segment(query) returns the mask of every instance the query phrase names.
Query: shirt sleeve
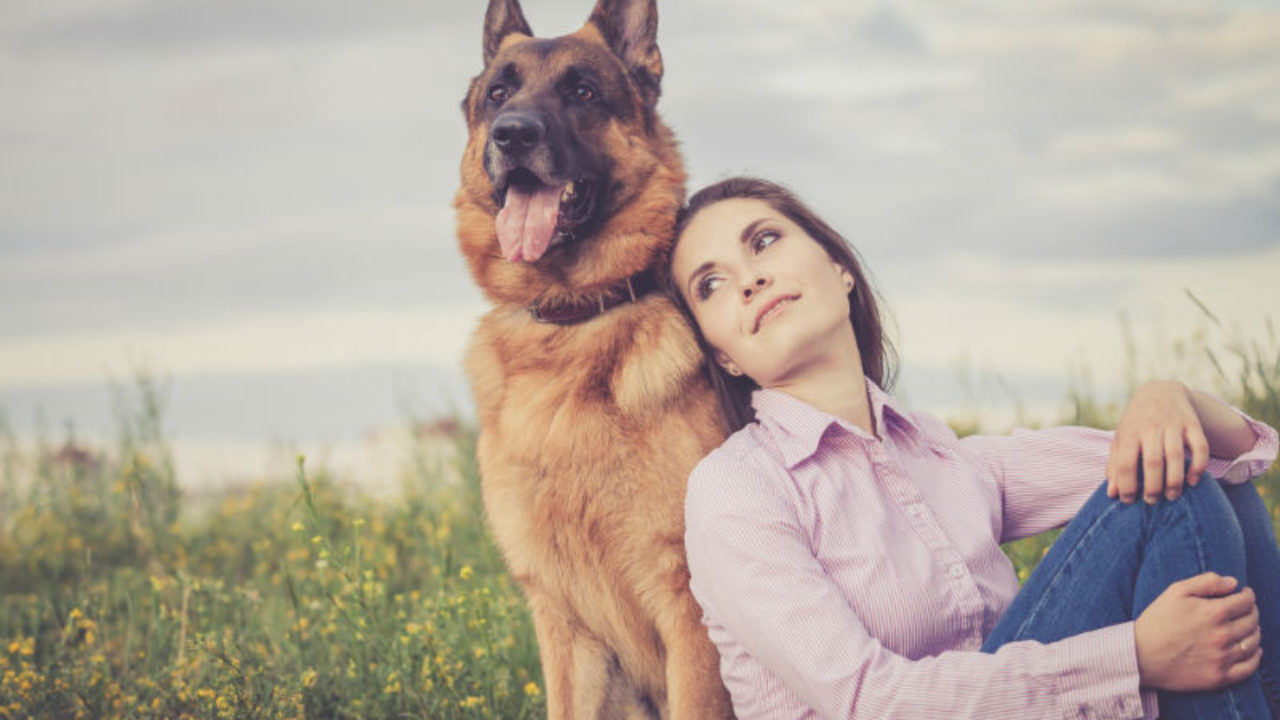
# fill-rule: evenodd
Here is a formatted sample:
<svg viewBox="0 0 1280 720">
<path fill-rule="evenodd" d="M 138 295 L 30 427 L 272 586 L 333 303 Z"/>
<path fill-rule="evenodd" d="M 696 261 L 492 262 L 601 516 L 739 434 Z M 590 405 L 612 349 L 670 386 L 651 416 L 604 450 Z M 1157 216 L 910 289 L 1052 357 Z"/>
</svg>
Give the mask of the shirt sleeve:
<svg viewBox="0 0 1280 720">
<path fill-rule="evenodd" d="M 1211 458 L 1206 470 L 1209 475 L 1219 478 L 1229 484 L 1239 484 L 1253 479 L 1267 472 L 1275 461 L 1280 445 L 1276 430 L 1270 426 L 1248 416 L 1238 409 L 1224 402 L 1246 422 L 1254 432 L 1256 439 L 1254 446 L 1243 454 L 1234 459 L 1228 460 L 1217 458 Z"/>
<path fill-rule="evenodd" d="M 722 652 L 722 674 L 734 675 L 744 653 L 809 707 L 828 718 L 954 718 L 958 720 L 1025 718 L 1134 718 L 1144 716 L 1130 622 L 1049 644 L 1028 641 L 1007 644 L 994 654 L 955 651 L 915 660 L 893 653 L 872 636 L 815 556 L 787 487 L 790 478 L 783 469 L 714 454 L 694 469 L 686 504 L 686 541 L 693 593 L 702 606 L 711 637 Z M 725 677 L 740 713 L 753 690 Z M 753 708 L 752 717 L 780 715 L 779 708 Z"/>
<path fill-rule="evenodd" d="M 1105 470 L 1114 432 L 1080 427 L 1060 427 L 1041 430 L 1016 430 L 1008 436 L 971 436 L 959 440 L 961 446 L 975 455 L 994 475 L 1003 496 L 1003 521 L 1001 543 L 1033 535 L 1068 523 L 1088 498 L 1105 480 Z M 1277 434 L 1274 429 L 1233 409 L 1249 424 L 1256 437 L 1254 447 L 1233 459 L 1210 457 L 1207 473 L 1229 484 L 1243 483 L 1266 472 L 1277 456 Z"/>
</svg>

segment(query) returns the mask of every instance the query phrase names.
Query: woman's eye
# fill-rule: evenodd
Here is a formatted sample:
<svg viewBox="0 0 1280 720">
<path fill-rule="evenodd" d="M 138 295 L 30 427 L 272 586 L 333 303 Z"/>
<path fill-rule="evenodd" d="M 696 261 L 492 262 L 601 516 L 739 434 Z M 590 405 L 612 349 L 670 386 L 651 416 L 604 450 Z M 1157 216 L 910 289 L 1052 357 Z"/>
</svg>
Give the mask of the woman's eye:
<svg viewBox="0 0 1280 720">
<path fill-rule="evenodd" d="M 717 276 L 706 276 L 697 283 L 696 288 L 697 297 L 701 300 L 705 300 L 722 284 L 722 279 Z"/>
<path fill-rule="evenodd" d="M 753 251 L 758 253 L 771 245 L 781 237 L 777 231 L 771 230 L 763 230 L 756 234 L 752 239 L 751 244 Z"/>
</svg>

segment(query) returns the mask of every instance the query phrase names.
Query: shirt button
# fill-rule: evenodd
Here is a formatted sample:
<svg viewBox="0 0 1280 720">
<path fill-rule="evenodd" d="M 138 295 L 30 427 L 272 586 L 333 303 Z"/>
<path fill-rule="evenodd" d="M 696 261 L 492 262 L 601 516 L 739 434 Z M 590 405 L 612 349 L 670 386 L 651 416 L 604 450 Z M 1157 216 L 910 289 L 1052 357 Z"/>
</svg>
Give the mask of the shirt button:
<svg viewBox="0 0 1280 720">
<path fill-rule="evenodd" d="M 956 578 L 962 578 L 965 574 L 965 567 L 961 564 L 954 564 L 949 569 L 949 573 L 951 577 Z"/>
<path fill-rule="evenodd" d="M 917 504 L 908 506 L 907 510 L 908 514 L 914 517 L 918 517 L 922 515 L 924 510 L 922 506 Z"/>
</svg>

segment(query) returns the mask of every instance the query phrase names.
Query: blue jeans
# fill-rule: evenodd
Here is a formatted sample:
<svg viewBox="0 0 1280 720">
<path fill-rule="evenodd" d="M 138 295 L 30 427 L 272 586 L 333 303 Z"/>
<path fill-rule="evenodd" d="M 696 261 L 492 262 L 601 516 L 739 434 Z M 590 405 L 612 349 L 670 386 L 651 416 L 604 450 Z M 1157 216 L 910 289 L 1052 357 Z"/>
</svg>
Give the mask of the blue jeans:
<svg viewBox="0 0 1280 720">
<path fill-rule="evenodd" d="M 1005 643 L 1020 640 L 1052 641 L 1134 619 L 1172 583 L 1210 570 L 1234 578 L 1255 591 L 1261 619 L 1263 655 L 1260 670 L 1240 683 L 1215 691 L 1185 693 L 1158 691 L 1161 720 L 1280 720 L 1280 553 L 1269 515 L 1253 483 L 1226 487 L 1206 475 L 1196 487 L 1187 486 L 1179 500 L 1148 505 L 1140 500 L 1129 505 L 1107 498 L 1104 484 L 1089 499 L 1043 559 L 985 642 L 982 651 L 993 652 Z"/>
</svg>

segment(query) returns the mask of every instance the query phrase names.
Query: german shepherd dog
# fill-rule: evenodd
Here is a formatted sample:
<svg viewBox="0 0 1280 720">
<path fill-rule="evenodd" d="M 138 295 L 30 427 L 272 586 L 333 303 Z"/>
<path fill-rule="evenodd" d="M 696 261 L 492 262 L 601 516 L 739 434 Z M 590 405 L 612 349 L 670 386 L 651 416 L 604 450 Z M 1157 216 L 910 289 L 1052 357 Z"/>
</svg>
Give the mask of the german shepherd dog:
<svg viewBox="0 0 1280 720">
<path fill-rule="evenodd" d="M 656 288 L 670 250 L 675 216 L 683 199 L 685 175 L 672 133 L 655 112 L 664 67 L 656 43 L 656 0 L 599 0 L 582 29 L 554 40 L 534 38 L 517 0 L 489 0 L 483 35 L 484 68 L 473 80 L 462 106 L 469 129 L 455 204 L 460 245 L 472 275 L 494 306 L 480 321 L 465 359 L 480 422 L 478 454 L 487 519 L 511 574 L 528 598 L 540 649 L 549 718 L 732 718 L 729 699 L 718 675 L 718 656 L 701 623 L 701 611 L 690 594 L 683 545 L 683 506 L 688 472 L 704 454 L 723 440 L 722 426 L 693 334 L 672 302 Z"/>
</svg>

